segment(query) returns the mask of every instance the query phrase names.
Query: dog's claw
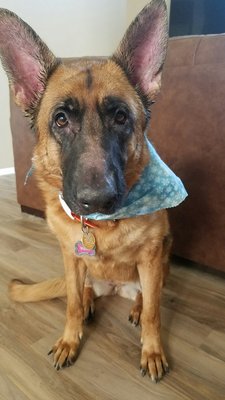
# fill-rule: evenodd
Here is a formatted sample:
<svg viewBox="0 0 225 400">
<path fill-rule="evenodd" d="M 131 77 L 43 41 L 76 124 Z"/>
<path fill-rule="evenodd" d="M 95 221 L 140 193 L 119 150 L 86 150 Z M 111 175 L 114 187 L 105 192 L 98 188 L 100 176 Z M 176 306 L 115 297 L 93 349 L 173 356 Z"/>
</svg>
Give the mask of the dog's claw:
<svg viewBox="0 0 225 400">
<path fill-rule="evenodd" d="M 68 363 L 68 358 L 66 358 L 61 367 L 62 368 L 64 368 L 69 366 Z"/>
<path fill-rule="evenodd" d="M 137 319 L 135 318 L 131 315 L 129 315 L 128 320 L 134 327 L 137 327 L 139 324 L 139 318 Z"/>
<path fill-rule="evenodd" d="M 140 367 L 141 375 L 144 377 L 146 375 L 147 371 L 147 369 L 145 368 Z"/>
<path fill-rule="evenodd" d="M 72 360 L 67 360 L 67 361 L 65 366 L 69 368 L 70 367 L 74 364 L 75 360 L 74 361 Z"/>
<path fill-rule="evenodd" d="M 95 311 L 91 308 L 93 307 L 90 307 L 89 310 L 88 314 L 84 320 L 84 323 L 87 324 L 93 321 L 95 315 Z"/>
<path fill-rule="evenodd" d="M 170 371 L 170 369 L 168 365 L 166 366 L 164 366 L 164 370 L 165 374 L 168 374 Z"/>
<path fill-rule="evenodd" d="M 57 364 L 54 366 L 57 371 L 61 370 L 60 369 L 60 366 Z"/>
<path fill-rule="evenodd" d="M 52 354 L 53 353 L 53 349 L 51 349 L 47 354 L 48 356 Z"/>
<path fill-rule="evenodd" d="M 75 357 L 71 358 L 70 363 L 70 365 L 72 365 L 76 362 L 77 358 L 77 356 L 73 356 Z"/>
</svg>

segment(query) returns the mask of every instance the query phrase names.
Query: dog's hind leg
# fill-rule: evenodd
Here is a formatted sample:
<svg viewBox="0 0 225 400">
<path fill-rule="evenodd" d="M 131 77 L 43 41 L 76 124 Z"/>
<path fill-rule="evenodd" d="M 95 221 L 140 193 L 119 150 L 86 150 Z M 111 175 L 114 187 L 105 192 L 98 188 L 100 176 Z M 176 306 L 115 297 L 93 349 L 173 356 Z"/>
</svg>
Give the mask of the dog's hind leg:
<svg viewBox="0 0 225 400">
<path fill-rule="evenodd" d="M 129 317 L 129 321 L 135 326 L 138 326 L 140 322 L 141 318 L 142 308 L 142 293 L 139 291 L 137 294 L 134 305 L 133 306 L 130 311 Z"/>
<path fill-rule="evenodd" d="M 95 308 L 94 297 L 95 299 L 94 291 L 92 287 L 93 286 L 86 286 L 85 284 L 83 295 L 83 299 L 84 317 L 84 321 L 86 324 L 92 321 L 94 317 L 95 312 Z"/>
<path fill-rule="evenodd" d="M 96 297 L 94 290 L 93 285 L 92 279 L 87 270 L 86 274 L 84 287 L 83 296 L 83 303 L 84 319 L 84 323 L 87 324 L 93 320 L 95 312 L 95 305 L 94 300 Z"/>
<path fill-rule="evenodd" d="M 13 301 L 20 302 L 36 302 L 38 301 L 52 299 L 60 297 L 66 297 L 66 284 L 65 280 L 62 276 L 61 278 L 56 278 L 48 280 L 38 283 L 27 284 L 19 280 L 12 280 L 9 286 L 9 296 Z"/>
</svg>

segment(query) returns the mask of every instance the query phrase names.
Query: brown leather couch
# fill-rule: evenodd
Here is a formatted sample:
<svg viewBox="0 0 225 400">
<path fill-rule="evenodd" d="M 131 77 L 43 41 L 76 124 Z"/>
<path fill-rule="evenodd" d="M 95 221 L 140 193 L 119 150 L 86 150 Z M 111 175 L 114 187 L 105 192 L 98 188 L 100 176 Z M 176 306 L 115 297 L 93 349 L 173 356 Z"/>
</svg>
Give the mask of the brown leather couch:
<svg viewBox="0 0 225 400">
<path fill-rule="evenodd" d="M 182 179 L 189 194 L 187 200 L 177 208 L 170 210 L 170 216 L 174 238 L 174 254 L 216 269 L 225 271 L 225 123 L 225 34 L 217 35 L 174 38 L 170 38 L 167 58 L 164 70 L 162 90 L 152 111 L 152 121 L 149 136 L 162 158 Z M 34 175 L 24 187 L 24 179 L 31 165 L 32 150 L 35 139 L 20 111 L 11 100 L 11 124 L 15 162 L 18 200 L 24 211 L 39 210 L 44 210 L 44 204 L 39 191 L 36 187 Z"/>
</svg>

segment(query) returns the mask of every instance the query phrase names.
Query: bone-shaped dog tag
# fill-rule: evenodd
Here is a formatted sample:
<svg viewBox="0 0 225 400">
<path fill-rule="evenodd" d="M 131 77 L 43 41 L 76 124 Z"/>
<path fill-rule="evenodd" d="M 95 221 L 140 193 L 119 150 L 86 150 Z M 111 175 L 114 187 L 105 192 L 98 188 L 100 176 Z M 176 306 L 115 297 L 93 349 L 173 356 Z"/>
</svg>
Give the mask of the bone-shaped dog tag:
<svg viewBox="0 0 225 400">
<path fill-rule="evenodd" d="M 81 241 L 77 241 L 79 242 L 76 242 L 75 247 L 75 254 L 78 256 L 95 256 L 96 252 L 96 250 L 94 249 L 89 249 L 85 248 L 82 242 Z"/>
</svg>

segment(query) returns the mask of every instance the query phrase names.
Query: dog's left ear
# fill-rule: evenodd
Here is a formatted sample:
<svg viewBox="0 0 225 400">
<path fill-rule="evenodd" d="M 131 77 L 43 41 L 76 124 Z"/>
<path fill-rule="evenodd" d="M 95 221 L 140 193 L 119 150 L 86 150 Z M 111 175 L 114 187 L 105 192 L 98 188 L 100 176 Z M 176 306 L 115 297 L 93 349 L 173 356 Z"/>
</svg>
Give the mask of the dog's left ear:
<svg viewBox="0 0 225 400">
<path fill-rule="evenodd" d="M 15 98 L 17 104 L 30 115 L 40 99 L 44 91 L 49 74 L 57 64 L 57 60 L 45 44 L 33 30 L 33 29 L 15 14 L 7 9 L 0 9 L 0 57 L 4 68 L 8 76 L 10 86 Z"/>
<path fill-rule="evenodd" d="M 163 64 L 165 59 L 168 37 L 167 8 L 164 0 L 152 0 L 138 15 L 129 27 L 122 40 L 119 47 L 113 57 L 114 60 L 124 69 L 132 84 L 151 100 L 153 100 L 160 89 L 161 81 L 161 73 Z"/>
</svg>

